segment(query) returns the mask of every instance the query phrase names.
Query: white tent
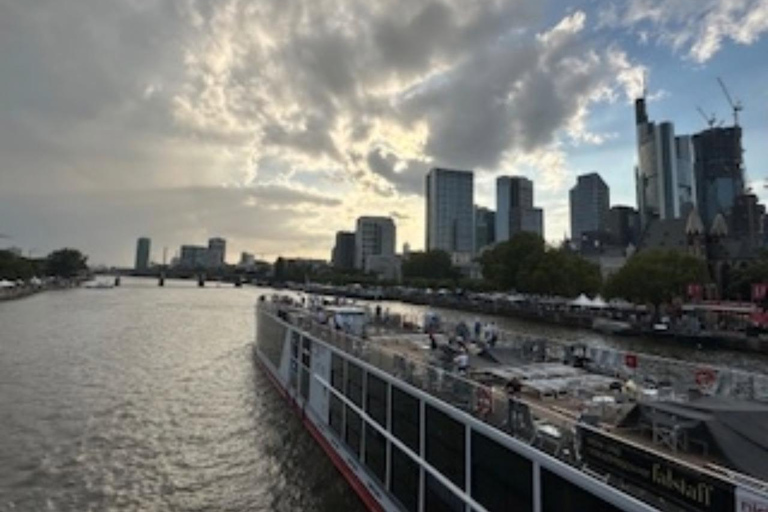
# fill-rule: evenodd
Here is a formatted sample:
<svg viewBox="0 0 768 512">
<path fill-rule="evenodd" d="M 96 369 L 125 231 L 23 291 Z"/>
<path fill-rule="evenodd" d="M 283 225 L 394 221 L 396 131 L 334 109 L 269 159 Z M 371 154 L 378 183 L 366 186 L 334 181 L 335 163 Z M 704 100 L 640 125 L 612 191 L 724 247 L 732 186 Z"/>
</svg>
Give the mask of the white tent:
<svg viewBox="0 0 768 512">
<path fill-rule="evenodd" d="M 581 294 L 575 299 L 568 303 L 572 306 L 583 307 L 592 307 L 592 302 L 585 294 Z"/>
<path fill-rule="evenodd" d="M 599 295 L 598 295 L 591 301 L 592 303 L 591 307 L 598 308 L 604 308 L 608 307 L 608 305 L 606 301 Z"/>
<path fill-rule="evenodd" d="M 0 288 L 13 288 L 17 285 L 13 282 L 5 279 L 1 279 L 3 280 L 0 280 Z"/>
</svg>

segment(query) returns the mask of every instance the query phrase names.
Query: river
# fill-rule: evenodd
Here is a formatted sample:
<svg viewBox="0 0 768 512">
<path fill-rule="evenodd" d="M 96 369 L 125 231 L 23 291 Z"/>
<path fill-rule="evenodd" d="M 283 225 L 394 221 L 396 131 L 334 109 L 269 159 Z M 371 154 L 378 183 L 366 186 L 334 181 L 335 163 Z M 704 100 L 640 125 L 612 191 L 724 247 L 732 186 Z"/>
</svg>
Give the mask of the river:
<svg viewBox="0 0 768 512">
<path fill-rule="evenodd" d="M 110 290 L 83 289 L 45 293 L 0 305 L 0 511 L 102 511 L 106 510 L 221 511 L 363 511 L 363 505 L 251 360 L 255 301 L 262 289 L 209 286 L 200 290 L 191 282 L 169 281 L 163 289 L 150 280 L 125 279 L 122 287 Z"/>
</svg>

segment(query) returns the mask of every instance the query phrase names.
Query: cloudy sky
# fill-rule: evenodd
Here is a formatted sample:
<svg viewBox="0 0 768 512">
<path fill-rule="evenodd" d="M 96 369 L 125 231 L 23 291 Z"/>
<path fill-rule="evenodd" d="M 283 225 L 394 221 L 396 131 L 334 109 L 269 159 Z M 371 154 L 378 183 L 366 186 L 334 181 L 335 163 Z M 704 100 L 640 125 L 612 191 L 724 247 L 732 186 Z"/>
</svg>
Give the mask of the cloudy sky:
<svg viewBox="0 0 768 512">
<path fill-rule="evenodd" d="M 599 171 L 611 187 L 612 203 L 634 205 L 633 167 L 635 158 L 631 101 L 641 90 L 643 73 L 648 73 L 651 117 L 673 120 L 680 134 L 705 127 L 696 107 L 730 121 L 730 112 L 715 79 L 721 75 L 744 105 L 748 178 L 762 188 L 768 160 L 768 41 L 768 0 L 603 0 L 597 1 L 435 0 L 0 0 L 0 246 L 13 245 L 38 254 L 66 245 L 83 249 L 94 263 L 131 264 L 137 236 L 153 238 L 153 258 L 161 259 L 163 245 L 173 254 L 182 243 L 203 243 L 210 235 L 227 237 L 231 262 L 244 250 L 272 259 L 277 255 L 328 257 L 335 230 L 350 229 L 359 214 L 393 215 L 398 225 L 398 245 L 408 241 L 415 249 L 424 246 L 423 174 L 433 165 L 476 170 L 476 202 L 494 207 L 493 182 L 499 174 L 521 174 L 534 179 L 537 204 L 545 208 L 547 239 L 560 240 L 568 231 L 567 192 L 580 172 Z"/>
</svg>

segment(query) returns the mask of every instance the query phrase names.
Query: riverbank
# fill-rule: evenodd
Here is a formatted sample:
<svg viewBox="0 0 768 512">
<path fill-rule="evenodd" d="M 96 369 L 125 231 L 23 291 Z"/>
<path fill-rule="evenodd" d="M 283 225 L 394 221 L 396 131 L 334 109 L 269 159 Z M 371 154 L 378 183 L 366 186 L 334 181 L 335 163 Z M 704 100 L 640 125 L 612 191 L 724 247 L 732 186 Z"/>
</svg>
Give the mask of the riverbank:
<svg viewBox="0 0 768 512">
<path fill-rule="evenodd" d="M 391 300 L 409 304 L 464 312 L 513 318 L 543 324 L 569 328 L 586 329 L 621 336 L 643 336 L 692 348 L 722 349 L 748 353 L 768 354 L 768 335 L 750 330 L 744 312 L 719 313 L 715 319 L 713 313 L 699 306 L 685 306 L 675 314 L 670 314 L 663 323 L 657 322 L 644 306 L 635 306 L 630 304 L 608 305 L 597 308 L 574 306 L 572 302 L 556 298 L 544 298 L 497 294 L 454 293 L 448 290 L 418 290 L 398 288 L 378 288 L 374 290 L 358 288 L 318 286 L 310 284 L 299 286 L 305 292 L 370 300 Z"/>
<path fill-rule="evenodd" d="M 50 282 L 37 285 L 23 285 L 10 288 L 0 288 L 0 302 L 22 299 L 36 294 L 48 291 L 71 289 L 80 286 L 82 280 L 55 280 Z"/>
</svg>

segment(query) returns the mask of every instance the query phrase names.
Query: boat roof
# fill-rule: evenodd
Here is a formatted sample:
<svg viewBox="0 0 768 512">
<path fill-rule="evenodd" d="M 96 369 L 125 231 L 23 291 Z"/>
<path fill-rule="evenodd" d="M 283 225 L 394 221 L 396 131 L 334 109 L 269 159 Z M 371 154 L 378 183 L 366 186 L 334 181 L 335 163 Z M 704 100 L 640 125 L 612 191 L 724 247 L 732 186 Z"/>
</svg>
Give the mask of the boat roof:
<svg viewBox="0 0 768 512">
<path fill-rule="evenodd" d="M 337 314 L 365 314 L 366 310 L 362 307 L 356 306 L 330 306 L 325 309 L 329 312 Z"/>
</svg>

